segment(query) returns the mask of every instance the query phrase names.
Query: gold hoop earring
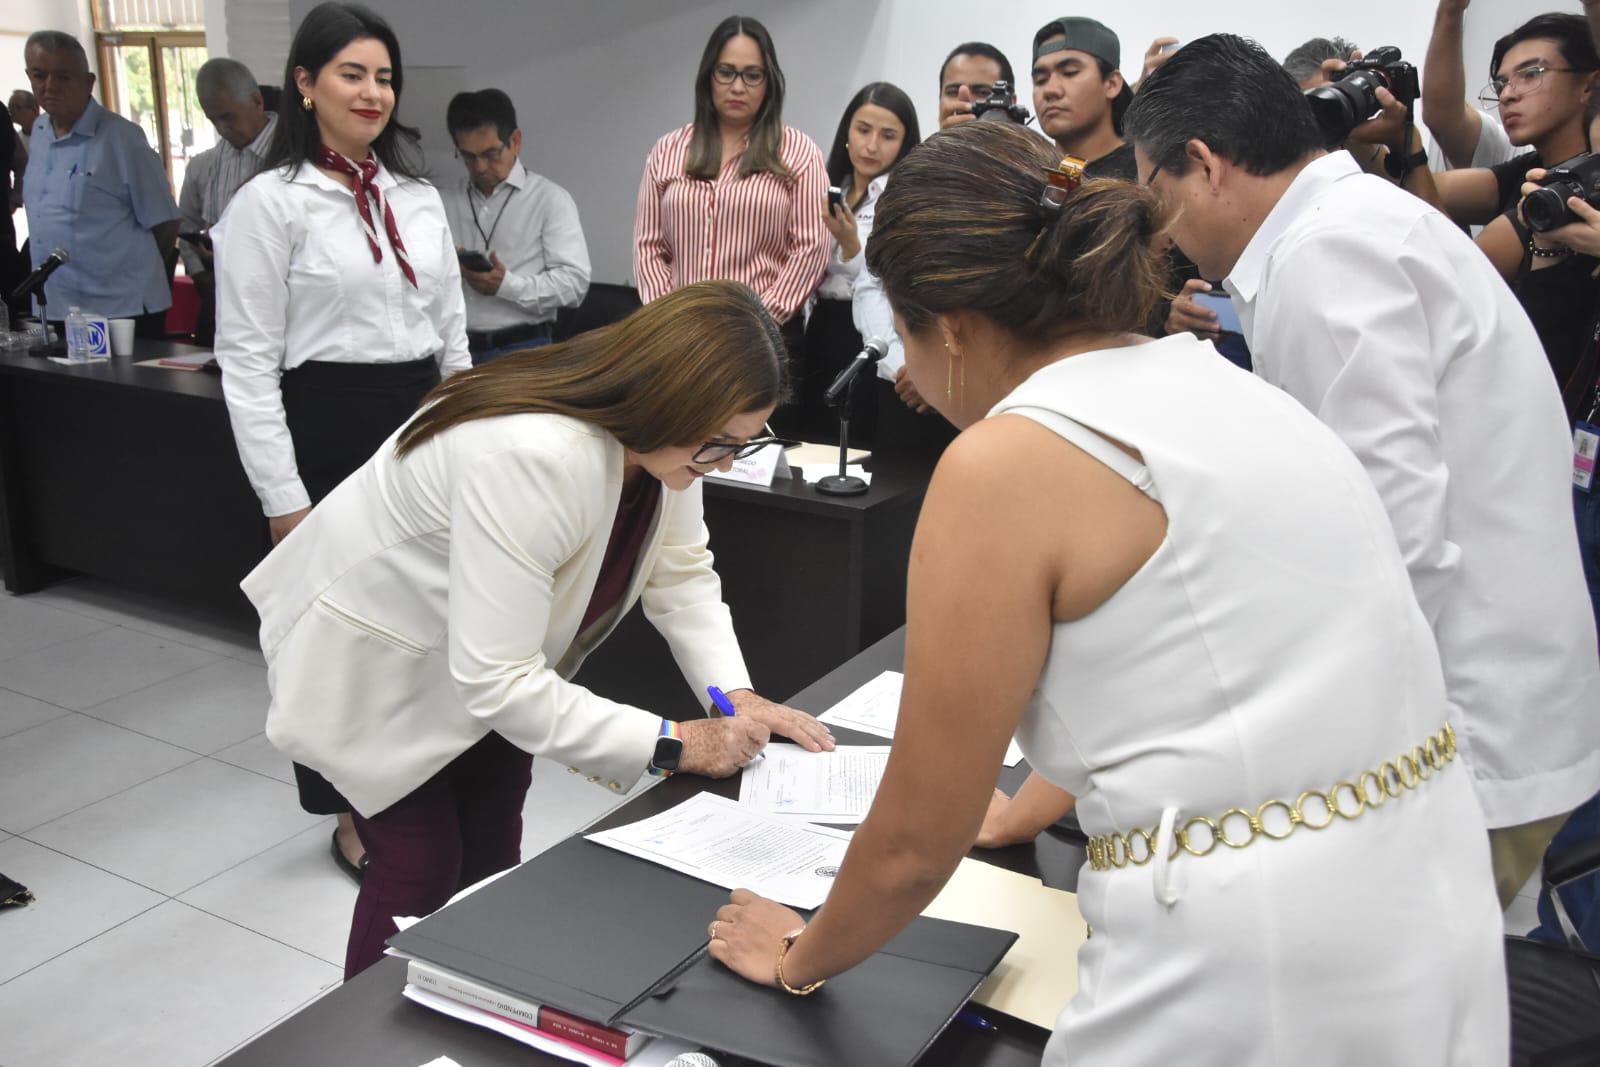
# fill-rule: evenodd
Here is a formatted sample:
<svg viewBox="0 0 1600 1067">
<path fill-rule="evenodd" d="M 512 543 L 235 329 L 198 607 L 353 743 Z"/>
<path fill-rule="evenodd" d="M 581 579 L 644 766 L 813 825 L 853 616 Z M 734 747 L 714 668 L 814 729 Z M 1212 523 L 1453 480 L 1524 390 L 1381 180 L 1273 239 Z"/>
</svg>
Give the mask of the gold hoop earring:
<svg viewBox="0 0 1600 1067">
<path fill-rule="evenodd" d="M 314 110 L 314 105 L 312 99 L 308 97 L 302 97 L 302 109 L 308 112 Z"/>
</svg>

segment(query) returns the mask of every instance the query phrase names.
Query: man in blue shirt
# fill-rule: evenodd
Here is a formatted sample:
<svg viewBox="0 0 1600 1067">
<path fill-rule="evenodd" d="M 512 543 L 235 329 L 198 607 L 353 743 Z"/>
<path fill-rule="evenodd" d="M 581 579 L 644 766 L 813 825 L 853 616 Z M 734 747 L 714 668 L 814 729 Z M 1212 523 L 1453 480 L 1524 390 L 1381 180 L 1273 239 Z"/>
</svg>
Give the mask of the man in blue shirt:
<svg viewBox="0 0 1600 1067">
<path fill-rule="evenodd" d="M 95 82 L 81 44 L 71 34 L 41 30 L 29 36 L 25 48 L 25 69 L 44 114 L 33 126 L 25 180 L 26 206 L 33 265 L 38 266 L 59 246 L 70 254 L 69 262 L 55 272 L 45 287 L 50 319 L 61 320 L 73 306 L 109 317 L 136 317 L 141 335 L 160 336 L 171 293 L 167 254 L 174 248 L 179 216 L 162 164 L 138 126 L 106 110 L 90 96 Z"/>
</svg>

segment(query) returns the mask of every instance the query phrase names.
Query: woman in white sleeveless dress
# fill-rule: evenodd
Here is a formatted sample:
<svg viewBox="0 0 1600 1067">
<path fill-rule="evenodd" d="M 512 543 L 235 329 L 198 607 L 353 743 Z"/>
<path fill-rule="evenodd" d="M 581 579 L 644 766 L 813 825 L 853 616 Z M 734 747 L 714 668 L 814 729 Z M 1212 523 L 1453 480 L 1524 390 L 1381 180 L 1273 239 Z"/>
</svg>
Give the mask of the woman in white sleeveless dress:
<svg viewBox="0 0 1600 1067">
<path fill-rule="evenodd" d="M 1436 650 L 1374 489 L 1346 447 L 1298 405 L 1186 334 L 1151 342 L 1130 335 L 1159 293 L 1158 211 L 1145 189 L 1112 180 L 1083 182 L 1041 143 L 1005 124 L 974 123 L 936 135 L 903 161 L 881 200 L 867 260 L 890 294 L 917 389 L 964 431 L 940 462 L 922 512 L 910 563 L 905 691 L 892 756 L 874 807 L 856 835 L 827 904 L 808 925 L 788 909 L 739 890 L 711 924 L 711 953 L 749 979 L 799 992 L 871 955 L 927 904 L 974 841 L 1012 733 L 1038 772 L 1074 794 L 1091 846 L 1077 891 L 1092 934 L 1080 956 L 1078 994 L 1064 1007 L 1044 1058 L 1047 1064 L 1505 1064 L 1509 1049 L 1501 932 L 1482 818 L 1453 748 Z"/>
</svg>

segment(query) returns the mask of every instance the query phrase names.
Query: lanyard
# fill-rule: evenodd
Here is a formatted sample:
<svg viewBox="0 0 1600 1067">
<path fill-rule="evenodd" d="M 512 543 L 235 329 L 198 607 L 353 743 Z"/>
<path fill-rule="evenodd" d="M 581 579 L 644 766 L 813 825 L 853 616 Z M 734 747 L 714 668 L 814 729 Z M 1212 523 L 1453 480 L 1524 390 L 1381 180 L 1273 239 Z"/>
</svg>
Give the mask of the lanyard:
<svg viewBox="0 0 1600 1067">
<path fill-rule="evenodd" d="M 476 206 L 471 195 L 476 189 L 469 184 L 469 209 L 472 214 L 475 227 L 483 240 L 485 252 L 492 249 L 492 239 L 509 205 L 511 199 L 517 191 L 517 187 L 511 186 L 506 199 L 496 215 L 493 223 L 487 233 L 483 230 Z"/>
</svg>

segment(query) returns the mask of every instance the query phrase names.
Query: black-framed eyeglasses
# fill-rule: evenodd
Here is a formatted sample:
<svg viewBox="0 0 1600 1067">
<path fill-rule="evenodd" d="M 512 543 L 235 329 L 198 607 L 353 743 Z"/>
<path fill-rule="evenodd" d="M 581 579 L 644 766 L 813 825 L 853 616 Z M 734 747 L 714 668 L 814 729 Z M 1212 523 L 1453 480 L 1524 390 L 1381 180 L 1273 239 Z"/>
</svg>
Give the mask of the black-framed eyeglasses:
<svg viewBox="0 0 1600 1067">
<path fill-rule="evenodd" d="M 795 447 L 799 442 L 768 434 L 740 443 L 707 442 L 701 445 L 691 458 L 692 463 L 709 465 L 720 463 L 731 457 L 736 460 L 746 458 L 769 446 L 776 444 L 784 448 Z"/>
<path fill-rule="evenodd" d="M 747 87 L 754 88 L 761 86 L 767 78 L 767 71 L 764 67 L 753 66 L 740 69 L 728 64 L 719 63 L 713 67 L 712 76 L 717 83 L 723 85 L 731 85 L 736 78 L 741 79 Z"/>
<path fill-rule="evenodd" d="M 1485 109 L 1493 109 L 1499 106 L 1500 100 L 1507 88 L 1513 88 L 1521 95 L 1527 95 L 1539 90 L 1546 72 L 1591 73 L 1577 68 L 1563 68 L 1540 65 L 1533 65 L 1514 70 L 1509 78 L 1494 77 L 1478 95 L 1479 104 Z"/>
<path fill-rule="evenodd" d="M 456 157 L 469 167 L 480 161 L 489 166 L 497 165 L 509 149 L 508 144 L 488 149 L 480 153 L 473 153 L 458 149 L 455 153 Z"/>
<path fill-rule="evenodd" d="M 1148 188 L 1152 186 L 1154 181 L 1158 175 L 1164 168 L 1164 164 L 1158 162 L 1153 167 L 1148 176 L 1145 177 L 1140 184 Z"/>
</svg>

